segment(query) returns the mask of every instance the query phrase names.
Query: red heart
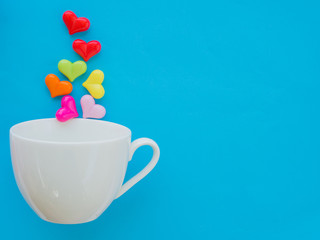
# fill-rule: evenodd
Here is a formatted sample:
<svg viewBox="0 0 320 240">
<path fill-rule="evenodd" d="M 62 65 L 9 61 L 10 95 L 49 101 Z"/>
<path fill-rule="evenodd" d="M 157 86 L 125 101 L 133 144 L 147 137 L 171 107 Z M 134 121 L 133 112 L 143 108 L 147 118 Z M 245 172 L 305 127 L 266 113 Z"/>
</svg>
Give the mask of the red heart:
<svg viewBox="0 0 320 240">
<path fill-rule="evenodd" d="M 87 61 L 92 57 L 98 53 L 99 53 L 101 49 L 101 45 L 100 42 L 94 40 L 87 43 L 85 41 L 78 39 L 73 42 L 73 47 L 74 51 L 78 53 L 85 61 Z"/>
<path fill-rule="evenodd" d="M 84 31 L 88 30 L 90 26 L 90 22 L 87 18 L 81 17 L 78 18 L 72 11 L 66 11 L 63 15 L 63 20 L 67 27 L 69 31 L 70 36 L 71 35 L 75 33 Z"/>
</svg>

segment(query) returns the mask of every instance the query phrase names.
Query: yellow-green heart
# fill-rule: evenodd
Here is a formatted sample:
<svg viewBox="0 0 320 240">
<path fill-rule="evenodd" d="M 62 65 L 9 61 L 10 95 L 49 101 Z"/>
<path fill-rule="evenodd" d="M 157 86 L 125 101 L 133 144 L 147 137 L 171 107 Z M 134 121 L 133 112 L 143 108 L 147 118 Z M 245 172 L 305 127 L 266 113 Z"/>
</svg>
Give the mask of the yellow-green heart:
<svg viewBox="0 0 320 240">
<path fill-rule="evenodd" d="M 100 70 L 94 70 L 90 75 L 86 81 L 82 84 L 89 92 L 92 96 L 93 98 L 98 99 L 102 98 L 104 96 L 105 92 L 105 91 L 102 85 L 101 85 L 104 79 L 104 75 L 102 71 Z"/>
<path fill-rule="evenodd" d="M 83 61 L 77 61 L 73 63 L 67 60 L 63 59 L 64 60 L 59 61 L 58 66 L 59 71 L 63 74 L 72 82 L 78 77 L 85 73 L 87 69 L 87 66 L 85 62 Z"/>
</svg>

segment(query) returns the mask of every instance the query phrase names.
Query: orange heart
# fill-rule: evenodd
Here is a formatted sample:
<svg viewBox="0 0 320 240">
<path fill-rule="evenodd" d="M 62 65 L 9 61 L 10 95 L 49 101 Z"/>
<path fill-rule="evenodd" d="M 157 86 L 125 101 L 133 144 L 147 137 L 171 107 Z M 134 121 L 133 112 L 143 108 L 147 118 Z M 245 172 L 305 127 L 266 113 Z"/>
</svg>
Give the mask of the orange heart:
<svg viewBox="0 0 320 240">
<path fill-rule="evenodd" d="M 53 74 L 46 75 L 45 82 L 51 94 L 52 99 L 53 98 L 57 96 L 66 95 L 71 93 L 73 88 L 71 83 L 67 81 L 60 81 L 58 77 L 57 76 Z"/>
</svg>

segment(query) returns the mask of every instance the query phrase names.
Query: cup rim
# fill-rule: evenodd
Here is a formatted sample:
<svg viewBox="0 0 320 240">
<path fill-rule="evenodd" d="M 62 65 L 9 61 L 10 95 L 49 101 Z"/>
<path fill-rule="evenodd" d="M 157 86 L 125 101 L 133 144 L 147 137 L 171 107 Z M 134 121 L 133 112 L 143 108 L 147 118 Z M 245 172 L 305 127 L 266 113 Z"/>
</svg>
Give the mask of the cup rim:
<svg viewBox="0 0 320 240">
<path fill-rule="evenodd" d="M 101 122 L 113 125 L 125 129 L 127 132 L 127 134 L 122 136 L 109 139 L 100 140 L 80 141 L 62 141 L 46 140 L 42 140 L 28 137 L 22 136 L 19 134 L 14 132 L 14 131 L 16 127 L 31 123 L 31 122 L 50 121 L 57 121 L 57 119 L 55 118 L 44 118 L 42 119 L 37 119 L 25 121 L 18 123 L 14 125 L 10 128 L 9 133 L 10 137 L 14 137 L 23 140 L 30 142 L 41 143 L 53 144 L 70 145 L 91 144 L 96 144 L 101 143 L 112 142 L 120 140 L 127 138 L 131 138 L 131 131 L 129 128 L 117 123 L 102 120 L 92 119 L 75 118 L 68 121 L 84 121 Z"/>
</svg>

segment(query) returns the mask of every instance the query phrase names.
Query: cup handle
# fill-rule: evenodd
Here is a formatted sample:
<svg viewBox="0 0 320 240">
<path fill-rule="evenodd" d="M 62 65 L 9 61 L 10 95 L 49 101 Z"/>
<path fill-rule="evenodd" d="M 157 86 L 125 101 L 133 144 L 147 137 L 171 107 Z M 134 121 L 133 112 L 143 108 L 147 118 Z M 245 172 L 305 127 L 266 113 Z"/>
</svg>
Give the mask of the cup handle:
<svg viewBox="0 0 320 240">
<path fill-rule="evenodd" d="M 146 167 L 133 177 L 124 184 L 121 187 L 115 199 L 120 197 L 122 195 L 134 185 L 148 174 L 154 168 L 158 161 L 160 156 L 160 150 L 157 144 L 152 139 L 146 138 L 139 138 L 131 143 L 130 149 L 129 152 L 129 160 L 130 162 L 134 153 L 139 147 L 147 145 L 152 147 L 153 151 L 153 155 L 151 160 Z"/>
</svg>

